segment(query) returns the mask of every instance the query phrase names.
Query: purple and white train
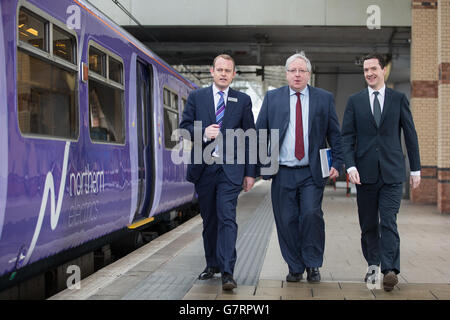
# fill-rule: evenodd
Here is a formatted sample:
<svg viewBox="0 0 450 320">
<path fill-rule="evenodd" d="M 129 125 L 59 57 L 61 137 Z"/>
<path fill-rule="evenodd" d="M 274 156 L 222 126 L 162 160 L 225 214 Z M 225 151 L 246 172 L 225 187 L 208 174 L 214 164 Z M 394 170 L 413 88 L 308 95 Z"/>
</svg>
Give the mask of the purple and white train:
<svg viewBox="0 0 450 320">
<path fill-rule="evenodd" d="M 102 240 L 122 230 L 128 230 L 192 202 L 195 197 L 193 185 L 185 181 L 186 165 L 173 165 L 170 154 L 173 148 L 184 148 L 183 152 L 190 152 L 190 147 L 172 141 L 171 134 L 178 126 L 188 94 L 197 86 L 188 81 L 129 34 L 83 0 L 1 0 L 0 8 L 0 163 L 0 290 L 11 283 L 12 275 L 33 274 L 59 259 L 68 259 L 75 250 L 102 245 Z"/>
</svg>

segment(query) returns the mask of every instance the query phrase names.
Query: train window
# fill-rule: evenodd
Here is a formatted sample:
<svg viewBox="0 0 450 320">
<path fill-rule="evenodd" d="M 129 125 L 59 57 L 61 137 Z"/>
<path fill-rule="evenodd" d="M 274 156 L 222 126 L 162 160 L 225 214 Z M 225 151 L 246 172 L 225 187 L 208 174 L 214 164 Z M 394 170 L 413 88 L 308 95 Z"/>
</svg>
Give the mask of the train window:
<svg viewBox="0 0 450 320">
<path fill-rule="evenodd" d="M 122 75 L 123 74 L 122 69 L 122 63 L 111 57 L 109 57 L 109 79 L 110 79 L 118 83 L 119 83 L 123 84 Z"/>
<path fill-rule="evenodd" d="M 186 153 L 186 151 L 190 151 L 192 148 L 192 142 L 189 140 L 188 139 L 184 139 L 183 142 L 183 149 Z M 181 110 L 181 114 L 182 114 L 184 110 L 187 103 L 187 99 L 184 97 L 180 100 L 182 101 Z"/>
<path fill-rule="evenodd" d="M 106 54 L 95 48 L 91 46 L 89 49 L 89 69 L 96 73 L 105 77 L 106 77 Z"/>
<path fill-rule="evenodd" d="M 172 93 L 171 104 L 171 108 L 177 112 L 178 114 L 178 95 Z"/>
<path fill-rule="evenodd" d="M 178 113 L 171 110 L 165 109 L 164 115 L 164 119 L 165 141 L 165 147 L 169 149 L 171 149 L 175 147 L 177 143 L 177 141 L 172 141 L 171 138 L 172 134 L 178 127 Z"/>
<path fill-rule="evenodd" d="M 164 106 L 166 106 L 170 108 L 171 104 L 170 102 L 171 92 L 169 91 L 170 90 L 164 89 L 163 94 L 163 102 Z"/>
<path fill-rule="evenodd" d="M 90 119 L 90 133 L 92 141 L 123 143 L 124 139 L 123 103 L 123 90 L 115 88 L 94 80 L 89 80 L 89 97 Z"/>
<path fill-rule="evenodd" d="M 178 95 L 175 93 L 166 88 L 164 88 L 164 98 L 163 102 L 165 107 L 169 108 L 177 112 L 178 112 Z"/>
<path fill-rule="evenodd" d="M 41 50 L 48 51 L 48 48 L 46 44 L 46 34 L 45 29 L 47 24 L 46 21 L 35 15 L 22 7 L 19 12 L 18 24 L 18 28 L 19 40 L 29 44 Z"/>
<path fill-rule="evenodd" d="M 22 134 L 53 137 L 67 139 L 76 139 L 78 135 L 78 113 L 77 96 L 78 70 L 75 57 L 76 38 L 61 27 L 55 26 L 59 22 L 50 23 L 50 17 L 46 19 L 32 12 L 28 9 L 21 7 L 19 11 L 18 21 L 17 70 L 17 96 L 18 120 L 19 128 Z M 49 35 L 54 35 L 53 50 L 49 50 L 51 44 Z M 64 61 L 54 58 L 57 56 L 64 59 Z M 48 53 L 43 55 L 42 50 Z"/>
<path fill-rule="evenodd" d="M 111 57 L 112 54 L 101 48 L 96 44 L 97 48 L 89 46 L 89 68 L 94 71 L 89 77 L 89 104 L 90 136 L 93 142 L 117 143 L 121 144 L 125 142 L 125 122 L 124 101 L 123 72 L 123 63 L 117 59 Z M 109 70 L 107 78 L 106 70 Z"/>
<path fill-rule="evenodd" d="M 18 49 L 17 54 L 17 63 L 18 119 L 20 129 L 22 133 L 27 134 L 47 135 L 56 137 L 76 139 L 78 133 L 78 117 L 76 105 L 76 86 L 77 76 L 75 71 L 71 71 L 30 55 Z"/>
<path fill-rule="evenodd" d="M 183 97 L 182 100 L 182 107 L 181 112 L 182 114 L 184 110 L 187 102 L 187 99 Z"/>
<path fill-rule="evenodd" d="M 163 95 L 164 111 L 164 127 L 165 147 L 168 149 L 172 149 L 177 145 L 177 141 L 172 141 L 171 137 L 173 132 L 179 127 L 178 99 L 178 95 L 164 87 Z"/>
<path fill-rule="evenodd" d="M 53 53 L 57 56 L 72 63 L 76 63 L 75 52 L 75 37 L 55 26 L 53 26 Z"/>
</svg>

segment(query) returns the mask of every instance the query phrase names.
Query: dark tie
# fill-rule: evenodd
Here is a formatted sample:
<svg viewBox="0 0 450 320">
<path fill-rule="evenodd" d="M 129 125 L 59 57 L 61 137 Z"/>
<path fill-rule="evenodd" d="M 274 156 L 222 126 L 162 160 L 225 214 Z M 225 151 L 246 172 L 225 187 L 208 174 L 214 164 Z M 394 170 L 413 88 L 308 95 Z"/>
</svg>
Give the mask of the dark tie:
<svg viewBox="0 0 450 320">
<path fill-rule="evenodd" d="M 222 123 L 222 119 L 224 115 L 225 109 L 224 96 L 223 98 L 224 92 L 220 91 L 219 92 L 220 98 L 217 107 L 216 116 L 216 120 L 217 124 L 221 127 Z"/>
<path fill-rule="evenodd" d="M 297 97 L 296 110 L 296 117 L 295 138 L 295 157 L 299 160 L 301 160 L 304 156 L 304 145 L 303 134 L 302 113 L 302 108 L 301 104 L 300 93 L 296 92 Z"/>
<path fill-rule="evenodd" d="M 222 125 L 222 120 L 224 115 L 225 109 L 224 96 L 224 92 L 220 91 L 218 93 L 220 96 L 215 115 L 216 115 L 216 122 L 219 126 L 220 128 Z M 212 156 L 219 156 L 219 147 L 217 144 L 212 154 Z"/>
<path fill-rule="evenodd" d="M 373 106 L 373 115 L 378 128 L 380 123 L 381 117 L 381 109 L 379 101 L 377 97 L 379 93 L 378 91 L 374 91 L 373 93 L 375 96 Z"/>
</svg>

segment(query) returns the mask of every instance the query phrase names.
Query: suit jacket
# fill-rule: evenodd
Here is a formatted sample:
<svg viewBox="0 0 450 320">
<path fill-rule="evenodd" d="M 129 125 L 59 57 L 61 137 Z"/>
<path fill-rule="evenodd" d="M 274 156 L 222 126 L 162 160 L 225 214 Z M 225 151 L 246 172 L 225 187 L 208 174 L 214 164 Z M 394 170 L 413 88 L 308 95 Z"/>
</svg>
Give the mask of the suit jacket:
<svg viewBox="0 0 450 320">
<path fill-rule="evenodd" d="M 335 109 L 333 97 L 331 93 L 322 89 L 309 86 L 309 121 L 308 125 L 309 135 L 309 164 L 313 179 L 316 185 L 321 187 L 325 185 L 327 178 L 323 178 L 322 175 L 319 150 L 327 147 L 327 141 L 331 147 L 332 159 L 332 166 L 339 171 L 343 163 L 343 158 L 341 150 L 341 141 L 340 128 L 337 115 Z M 275 129 L 279 129 L 279 139 L 276 141 L 270 137 L 271 148 L 275 147 L 279 150 L 281 146 L 288 128 L 290 117 L 290 96 L 289 85 L 267 92 L 264 99 L 258 118 L 256 125 L 257 130 L 264 129 Z M 263 176 L 264 179 L 269 179 L 273 176 Z"/>
<path fill-rule="evenodd" d="M 252 111 L 252 103 L 250 97 L 246 94 L 229 88 L 224 116 L 222 122 L 221 130 L 223 137 L 223 160 L 224 164 L 221 165 L 228 179 L 236 185 L 242 185 L 244 176 L 256 177 L 256 164 L 249 164 L 248 157 L 248 141 L 245 147 L 245 164 L 238 164 L 237 158 L 238 154 L 238 146 L 236 142 L 234 145 L 234 161 L 228 162 L 226 158 L 226 129 L 241 129 L 245 131 L 249 129 L 255 129 L 254 119 Z M 190 132 L 192 140 L 194 140 L 194 121 L 201 121 L 201 137 L 203 137 L 206 128 L 212 124 L 216 124 L 215 107 L 212 86 L 193 91 L 189 94 L 180 125 L 180 128 L 184 128 Z M 188 166 L 187 175 L 187 180 L 195 184 L 200 178 L 207 164 L 204 162 L 203 155 L 200 163 L 194 164 L 194 154 L 197 148 L 201 148 L 202 155 L 205 147 L 215 140 L 204 142 L 202 138 L 202 144 L 195 145 L 195 140 L 191 154 L 191 162 Z"/>
<path fill-rule="evenodd" d="M 343 120 L 342 129 L 345 163 L 347 169 L 355 165 L 360 175 L 361 183 L 376 183 L 380 171 L 383 181 L 388 184 L 404 182 L 406 177 L 405 160 L 402 149 L 401 140 L 401 129 L 403 129 L 410 165 L 411 171 L 417 171 L 421 169 L 420 162 L 418 140 L 409 106 L 409 103 L 405 95 L 386 87 L 384 104 L 379 128 L 376 124 L 370 105 L 368 89 L 367 88 L 351 96 L 348 100 Z"/>
</svg>

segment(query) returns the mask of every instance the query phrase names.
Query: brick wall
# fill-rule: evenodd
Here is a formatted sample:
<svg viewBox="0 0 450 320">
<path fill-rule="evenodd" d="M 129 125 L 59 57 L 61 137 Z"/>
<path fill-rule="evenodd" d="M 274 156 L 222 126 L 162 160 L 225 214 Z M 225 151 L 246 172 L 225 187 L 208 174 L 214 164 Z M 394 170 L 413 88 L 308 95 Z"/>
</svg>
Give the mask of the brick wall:
<svg viewBox="0 0 450 320">
<path fill-rule="evenodd" d="M 450 169 L 446 168 L 439 168 L 438 173 L 437 196 L 438 210 L 443 213 L 450 213 Z"/>
<path fill-rule="evenodd" d="M 450 213 L 450 33 L 450 0 L 440 0 L 438 3 L 437 17 L 438 31 L 438 119 L 438 145 L 437 168 L 438 181 L 437 196 L 437 202 L 439 211 L 445 213 Z"/>
<path fill-rule="evenodd" d="M 421 173 L 421 183 L 419 188 L 410 191 L 411 201 L 415 203 L 436 203 L 437 199 L 437 161 L 438 133 L 437 128 L 438 106 L 438 62 L 437 49 L 438 51 L 437 1 L 433 1 L 425 2 L 412 0 L 411 57 L 411 107 L 418 136 L 422 168 Z"/>
</svg>

